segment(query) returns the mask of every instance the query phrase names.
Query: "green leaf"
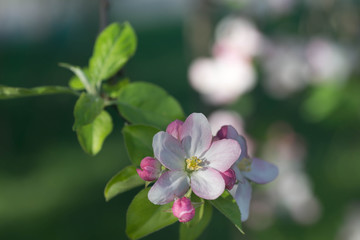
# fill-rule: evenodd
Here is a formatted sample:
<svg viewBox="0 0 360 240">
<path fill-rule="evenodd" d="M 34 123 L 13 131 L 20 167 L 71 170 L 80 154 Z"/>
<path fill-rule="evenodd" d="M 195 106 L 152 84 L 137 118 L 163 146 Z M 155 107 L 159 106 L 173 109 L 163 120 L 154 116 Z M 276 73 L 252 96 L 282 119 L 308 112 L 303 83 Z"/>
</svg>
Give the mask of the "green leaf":
<svg viewBox="0 0 360 240">
<path fill-rule="evenodd" d="M 104 100 L 98 96 L 90 94 L 84 93 L 82 93 L 80 97 L 77 101 L 75 105 L 74 112 L 75 121 L 74 125 L 74 129 L 92 123 L 98 115 L 102 112 L 104 105 Z"/>
<path fill-rule="evenodd" d="M 94 120 L 93 122 L 87 125 L 81 126 L 76 129 L 77 136 L 80 144 L 85 152 L 92 155 L 96 155 L 101 149 L 104 141 L 108 135 L 112 132 L 113 126 L 112 120 L 110 115 L 106 111 L 102 111 Z"/>
<path fill-rule="evenodd" d="M 0 99 L 18 98 L 21 97 L 40 96 L 40 95 L 61 94 L 71 94 L 78 95 L 78 93 L 66 87 L 58 86 L 44 86 L 27 89 L 25 88 L 19 88 L 11 87 L 0 85 Z"/>
<path fill-rule="evenodd" d="M 184 118 L 183 110 L 179 104 L 173 97 L 169 95 L 161 88 L 152 84 L 141 82 L 135 82 L 123 87 L 118 97 L 118 104 L 117 104 L 119 111 L 123 117 L 132 123 L 137 124 L 148 124 L 157 127 L 164 130 L 168 124 L 176 119 L 183 120 Z"/>
<path fill-rule="evenodd" d="M 60 63 L 59 65 L 62 67 L 66 68 L 73 72 L 78 78 L 81 82 L 82 84 L 85 88 L 87 92 L 92 94 L 96 94 L 96 90 L 93 85 L 90 84 L 91 80 L 88 75 L 88 71 L 87 69 L 83 69 L 77 66 L 75 66 L 65 63 Z M 77 81 L 78 80 L 73 80 L 73 81 Z"/>
<path fill-rule="evenodd" d="M 152 141 L 153 137 L 156 133 L 160 131 L 159 129 L 149 126 L 141 125 L 125 125 L 122 131 L 127 149 L 128 154 L 131 161 L 134 165 L 139 166 L 142 159 L 147 156 L 153 156 Z"/>
<path fill-rule="evenodd" d="M 343 93 L 344 89 L 337 84 L 326 84 L 328 85 L 323 85 L 316 87 L 311 90 L 310 94 L 303 103 L 302 108 L 304 117 L 308 120 L 314 122 L 318 122 L 323 120 L 327 118 L 331 113 L 335 111 L 338 106 L 342 104 Z"/>
<path fill-rule="evenodd" d="M 141 238 L 176 222 L 177 218 L 170 212 L 168 212 L 172 206 L 172 202 L 165 205 L 155 205 L 151 203 L 148 199 L 148 192 L 150 188 L 146 188 L 137 194 L 131 203 L 128 209 L 126 217 L 126 232 L 128 236 L 132 239 L 137 239 Z"/>
<path fill-rule="evenodd" d="M 104 90 L 105 94 L 111 98 L 116 98 L 119 96 L 121 89 L 130 83 L 130 80 L 127 78 L 125 78 L 119 81 L 114 84 L 106 83 L 104 83 L 102 87 L 103 87 L 103 92 Z"/>
<path fill-rule="evenodd" d="M 108 26 L 98 37 L 95 44 L 93 55 L 90 60 L 89 65 L 89 70 L 93 80 L 95 84 L 102 81 L 107 79 L 115 74 L 127 61 L 135 52 L 137 43 L 136 36 L 134 31 L 129 23 L 126 22 L 123 24 L 114 23 Z"/>
<path fill-rule="evenodd" d="M 211 219 L 212 215 L 212 205 L 209 203 L 204 201 L 204 200 L 197 197 L 195 199 L 193 194 L 192 201 L 193 202 L 202 202 L 203 204 L 195 210 L 195 215 L 193 219 L 189 222 L 180 224 L 180 240 L 194 240 L 198 238 L 205 229 L 209 223 Z"/>
<path fill-rule="evenodd" d="M 85 87 L 82 80 L 80 80 L 80 78 L 76 75 L 74 75 L 69 81 L 69 87 L 75 90 L 81 90 L 85 89 Z M 85 75 L 85 76 L 89 76 L 89 72 L 88 68 L 83 68 L 82 70 Z"/>
<path fill-rule="evenodd" d="M 241 228 L 241 215 L 238 206 L 233 198 L 229 193 L 225 191 L 223 195 L 222 195 L 218 198 L 214 200 L 208 201 L 216 208 L 230 220 L 241 233 L 244 233 L 242 229 Z"/>
<path fill-rule="evenodd" d="M 145 181 L 141 179 L 137 173 L 136 168 L 133 166 L 128 166 L 123 169 L 110 179 L 110 180 L 106 185 L 104 192 L 104 194 L 106 201 L 108 201 L 117 195 L 136 187 L 140 186 L 145 184 Z"/>
</svg>

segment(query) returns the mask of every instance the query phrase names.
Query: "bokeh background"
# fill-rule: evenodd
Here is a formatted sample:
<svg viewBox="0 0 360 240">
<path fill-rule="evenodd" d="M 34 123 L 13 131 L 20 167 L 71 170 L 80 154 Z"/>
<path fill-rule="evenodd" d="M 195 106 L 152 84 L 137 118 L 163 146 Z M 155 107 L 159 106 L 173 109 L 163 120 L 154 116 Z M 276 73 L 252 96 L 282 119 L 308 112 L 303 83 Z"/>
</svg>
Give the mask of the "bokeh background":
<svg viewBox="0 0 360 240">
<path fill-rule="evenodd" d="M 244 225 L 245 235 L 240 234 L 225 217 L 215 211 L 211 223 L 200 239 L 273 239 L 360 240 L 360 73 L 359 69 L 360 33 L 360 1 L 354 0 L 109 0 L 108 22 L 128 20 L 138 34 L 138 48 L 136 54 L 125 67 L 124 72 L 133 81 L 145 81 L 158 84 L 180 101 L 186 113 L 202 112 L 208 116 L 215 131 L 223 124 L 233 124 L 249 141 L 252 154 L 279 166 L 280 174 L 277 180 L 264 186 L 255 185 L 249 220 Z M 134 189 L 105 203 L 103 192 L 106 182 L 129 163 L 121 133 L 124 122 L 114 109 L 110 109 L 116 127 L 98 156 L 90 157 L 82 151 L 72 131 L 74 96 L 58 95 L 0 101 L 0 239 L 125 239 L 125 218 L 127 206 L 139 189 Z M 43 85 L 67 85 L 72 73 L 59 67 L 58 62 L 67 62 L 85 67 L 100 27 L 99 1 L 73 0 L 0 0 L 0 84 L 21 87 L 33 87 Z M 176 239 L 179 231 L 177 223 L 143 239 Z"/>
</svg>

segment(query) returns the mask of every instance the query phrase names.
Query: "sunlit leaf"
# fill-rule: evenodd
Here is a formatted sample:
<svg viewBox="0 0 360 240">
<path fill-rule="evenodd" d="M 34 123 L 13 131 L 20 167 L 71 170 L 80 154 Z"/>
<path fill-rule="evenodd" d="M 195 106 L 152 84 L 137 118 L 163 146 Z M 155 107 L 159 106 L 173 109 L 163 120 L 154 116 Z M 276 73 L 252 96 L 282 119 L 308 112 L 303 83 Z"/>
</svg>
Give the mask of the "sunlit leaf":
<svg viewBox="0 0 360 240">
<path fill-rule="evenodd" d="M 62 67 L 66 68 L 73 72 L 77 77 L 77 78 L 82 84 L 85 88 L 88 93 L 95 94 L 96 92 L 95 86 L 90 83 L 92 82 L 88 74 L 88 70 L 86 69 L 82 69 L 81 67 L 75 66 L 65 63 L 60 63 L 59 65 Z M 77 81 L 78 80 L 73 80 L 73 81 Z M 76 84 L 79 85 L 79 83 Z"/>
<path fill-rule="evenodd" d="M 96 155 L 101 149 L 104 141 L 108 135 L 112 132 L 113 126 L 112 120 L 110 115 L 106 111 L 102 111 L 90 124 L 78 127 L 76 131 L 79 142 L 85 152 L 92 155 Z"/>
<path fill-rule="evenodd" d="M 80 97 L 77 101 L 75 105 L 74 112 L 75 121 L 74 125 L 74 129 L 92 123 L 97 116 L 102 112 L 104 106 L 104 102 L 103 99 L 98 96 L 90 94 L 84 93 L 82 93 Z"/>
<path fill-rule="evenodd" d="M 208 201 L 223 214 L 232 222 L 239 231 L 243 233 L 241 226 L 241 216 L 239 208 L 232 196 L 227 192 L 223 192 L 225 193 L 218 198 L 214 200 Z"/>
<path fill-rule="evenodd" d="M 98 37 L 96 41 L 93 53 L 89 63 L 89 69 L 91 77 L 95 84 L 112 76 L 121 69 L 121 68 L 135 52 L 137 43 L 136 37 L 135 33 L 130 24 L 126 22 L 127 23 L 122 24 L 114 23 L 108 26 Z"/>
<path fill-rule="evenodd" d="M 74 75 L 69 81 L 69 87 L 75 90 L 81 90 L 85 89 L 85 87 L 82 80 L 80 80 L 80 78 L 76 75 Z M 89 72 L 88 68 L 83 68 L 82 70 L 85 75 L 88 76 L 89 76 Z"/>
<path fill-rule="evenodd" d="M 122 131 L 129 156 L 131 161 L 134 165 L 139 166 L 142 159 L 147 156 L 153 156 L 152 142 L 153 136 L 160 130 L 151 126 L 139 125 L 128 125 L 123 127 Z"/>
<path fill-rule="evenodd" d="M 197 208 L 196 209 L 194 218 L 190 221 L 186 223 L 181 223 L 180 226 L 180 230 L 179 234 L 180 236 L 180 240 L 194 240 L 198 238 L 205 229 L 209 223 L 211 219 L 212 215 L 212 206 L 210 203 L 206 202 L 202 199 L 193 196 L 192 198 L 192 202 L 197 202 L 204 203 Z"/>
<path fill-rule="evenodd" d="M 137 124 L 145 124 L 154 126 L 163 129 L 171 122 L 177 119 L 181 120 L 184 119 L 183 110 L 177 101 L 165 91 L 161 88 L 153 84 L 141 82 L 136 82 L 126 85 L 119 93 L 117 106 L 122 116 L 132 123 Z"/>
<path fill-rule="evenodd" d="M 61 94 L 71 94 L 78 95 L 78 93 L 66 87 L 58 86 L 44 86 L 27 89 L 28 88 L 19 88 L 11 87 L 0 85 L 0 99 L 18 98 L 23 97 L 38 96 L 42 95 Z"/>
<path fill-rule="evenodd" d="M 106 201 L 108 201 L 119 194 L 120 194 L 131 189 L 145 184 L 145 181 L 141 179 L 137 173 L 136 168 L 137 167 L 132 166 L 128 166 L 123 169 L 110 179 L 105 188 L 104 193 L 104 194 Z"/>
<path fill-rule="evenodd" d="M 131 203 L 128 209 L 126 217 L 126 232 L 128 236 L 132 239 L 138 239 L 150 234 L 163 228 L 176 222 L 177 218 L 169 211 L 172 206 L 172 202 L 165 205 L 155 205 L 151 203 L 148 199 L 148 192 L 150 188 L 146 188 L 137 194 Z"/>
</svg>

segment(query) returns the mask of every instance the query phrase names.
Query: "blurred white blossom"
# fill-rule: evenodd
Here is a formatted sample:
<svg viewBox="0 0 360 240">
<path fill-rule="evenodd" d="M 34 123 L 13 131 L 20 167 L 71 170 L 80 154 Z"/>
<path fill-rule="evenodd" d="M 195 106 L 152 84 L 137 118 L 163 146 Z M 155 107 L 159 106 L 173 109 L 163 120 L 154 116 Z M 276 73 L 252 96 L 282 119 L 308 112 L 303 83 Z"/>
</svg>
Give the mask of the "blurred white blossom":
<svg viewBox="0 0 360 240">
<path fill-rule="evenodd" d="M 255 195 L 254 201 L 257 201 L 257 205 L 265 204 L 269 205 L 274 211 L 276 206 L 287 211 L 294 221 L 305 225 L 312 224 L 320 219 L 322 207 L 312 190 L 311 181 L 304 169 L 304 161 L 306 154 L 306 148 L 300 137 L 286 124 L 276 124 L 269 130 L 269 141 L 265 144 L 263 158 L 276 164 L 279 169 L 279 175 L 272 185 L 271 191 L 267 189 L 261 194 Z M 263 214 L 260 211 L 251 218 L 250 216 L 249 226 L 255 228 L 261 228 L 264 224 L 258 224 Z M 267 218 L 275 214 L 268 209 L 270 207 L 262 207 L 268 210 L 264 213 Z"/>
<path fill-rule="evenodd" d="M 211 104 L 217 105 L 230 103 L 234 101 L 241 95 L 253 88 L 255 81 L 255 72 L 250 62 L 240 59 L 214 58 L 199 58 L 192 63 L 189 69 L 189 78 L 191 86 L 200 93 L 201 93 L 206 101 Z"/>
<path fill-rule="evenodd" d="M 291 94 L 304 88 L 308 83 L 310 76 L 310 68 L 306 60 L 304 44 L 291 40 L 279 40 L 274 43 L 269 42 L 263 54 L 263 63 L 265 74 L 264 84 L 267 91 L 274 97 L 283 98 Z"/>
<path fill-rule="evenodd" d="M 217 26 L 215 32 L 215 42 L 213 48 L 213 55 L 216 57 L 230 57 L 250 58 L 256 55 L 260 52 L 262 44 L 262 37 L 260 33 L 254 24 L 248 20 L 244 18 L 232 16 L 228 16 L 221 20 Z"/>
<path fill-rule="evenodd" d="M 351 56 L 345 48 L 340 45 L 335 43 L 330 40 L 323 38 L 313 38 L 309 43 L 306 48 L 306 55 L 313 74 L 312 80 L 316 83 L 317 82 L 325 82 L 334 81 L 341 82 L 346 80 L 350 73 L 351 69 L 351 63 L 352 61 Z"/>
<path fill-rule="evenodd" d="M 339 231 L 336 240 L 356 240 L 360 239 L 360 227 L 359 229 L 360 223 L 360 205 L 359 203 L 349 206 L 346 212 L 344 222 Z"/>
</svg>

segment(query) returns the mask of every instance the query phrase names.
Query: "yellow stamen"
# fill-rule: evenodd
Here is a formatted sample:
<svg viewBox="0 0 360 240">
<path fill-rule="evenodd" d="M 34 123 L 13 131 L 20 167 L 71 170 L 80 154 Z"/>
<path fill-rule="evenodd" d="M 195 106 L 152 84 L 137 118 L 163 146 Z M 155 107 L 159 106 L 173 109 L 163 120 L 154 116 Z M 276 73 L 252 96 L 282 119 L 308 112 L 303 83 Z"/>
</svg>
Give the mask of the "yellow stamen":
<svg viewBox="0 0 360 240">
<path fill-rule="evenodd" d="M 193 157 L 186 159 L 187 169 L 191 171 L 194 171 L 202 168 L 203 167 L 198 165 L 203 161 L 198 158 L 194 156 Z"/>
<path fill-rule="evenodd" d="M 238 169 L 239 167 L 240 171 L 247 172 L 251 171 L 251 169 L 252 159 L 248 158 L 243 158 L 238 165 Z"/>
</svg>

